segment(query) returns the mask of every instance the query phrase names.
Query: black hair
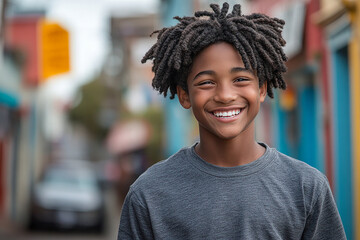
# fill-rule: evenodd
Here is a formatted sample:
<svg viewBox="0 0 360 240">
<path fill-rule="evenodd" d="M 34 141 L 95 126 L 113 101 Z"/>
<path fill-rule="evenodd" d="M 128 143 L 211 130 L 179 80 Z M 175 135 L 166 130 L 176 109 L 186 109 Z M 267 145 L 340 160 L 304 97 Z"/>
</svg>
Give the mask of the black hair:
<svg viewBox="0 0 360 240">
<path fill-rule="evenodd" d="M 277 18 L 271 18 L 263 14 L 255 13 L 248 15 L 243 15 L 239 4 L 234 5 L 232 12 L 228 14 L 229 4 L 224 2 L 222 9 L 216 4 L 209 4 L 214 12 L 204 11 L 196 11 L 194 17 L 173 17 L 180 22 L 174 26 L 155 31 L 151 34 L 158 33 L 157 41 L 143 57 L 142 64 L 149 60 L 153 60 L 153 65 L 152 70 L 155 74 L 152 83 L 153 88 L 166 97 L 169 88 L 171 94 L 169 98 L 173 99 L 176 93 L 177 85 L 187 91 L 187 76 L 190 70 L 193 59 L 201 50 L 210 45 L 219 42 L 225 42 L 229 43 L 235 47 L 241 56 L 246 69 L 253 69 L 258 77 L 260 86 L 267 81 L 267 93 L 269 97 L 273 98 L 273 93 L 272 88 L 278 88 L 285 89 L 286 85 L 282 75 L 287 69 L 285 65 L 287 58 L 282 48 L 286 43 L 281 34 L 285 22 Z"/>
</svg>

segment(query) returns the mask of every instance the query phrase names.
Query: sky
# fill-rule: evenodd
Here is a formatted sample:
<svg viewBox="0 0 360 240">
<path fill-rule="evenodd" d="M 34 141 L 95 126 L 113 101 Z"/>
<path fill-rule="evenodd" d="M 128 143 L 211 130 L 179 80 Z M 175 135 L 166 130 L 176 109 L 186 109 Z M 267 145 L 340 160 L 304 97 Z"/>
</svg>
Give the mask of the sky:
<svg viewBox="0 0 360 240">
<path fill-rule="evenodd" d="M 72 99 L 77 88 L 88 81 L 97 74 L 100 70 L 107 54 L 108 54 L 110 49 L 109 40 L 109 15 L 122 16 L 137 15 L 156 12 L 158 9 L 159 0 L 11 0 L 15 3 L 22 9 L 35 10 L 45 9 L 47 20 L 55 21 L 59 23 L 70 32 L 70 43 L 71 69 L 70 73 L 60 75 L 50 78 L 46 84 L 49 94 L 54 94 L 61 98 Z"/>
</svg>

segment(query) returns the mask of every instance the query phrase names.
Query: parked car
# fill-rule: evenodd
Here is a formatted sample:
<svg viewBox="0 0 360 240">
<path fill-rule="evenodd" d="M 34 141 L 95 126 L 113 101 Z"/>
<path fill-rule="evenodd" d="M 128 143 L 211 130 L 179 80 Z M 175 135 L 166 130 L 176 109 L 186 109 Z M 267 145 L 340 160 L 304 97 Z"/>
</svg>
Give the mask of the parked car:
<svg viewBox="0 0 360 240">
<path fill-rule="evenodd" d="M 73 161 L 71 162 L 64 162 L 53 165 L 46 169 L 39 183 L 35 186 L 31 202 L 30 223 L 30 228 L 39 228 L 56 227 L 69 229 L 70 228 L 82 228 L 93 229 L 98 231 L 102 231 L 105 217 L 104 214 L 104 199 L 95 173 L 88 163 L 79 161 Z"/>
</svg>

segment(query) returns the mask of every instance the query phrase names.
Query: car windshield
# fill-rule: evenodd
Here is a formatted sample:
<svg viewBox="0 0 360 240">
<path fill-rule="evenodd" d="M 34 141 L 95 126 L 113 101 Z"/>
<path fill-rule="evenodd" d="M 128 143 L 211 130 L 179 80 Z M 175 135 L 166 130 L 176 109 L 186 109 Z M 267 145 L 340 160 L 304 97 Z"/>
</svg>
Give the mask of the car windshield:
<svg viewBox="0 0 360 240">
<path fill-rule="evenodd" d="M 87 190 L 96 188 L 96 183 L 94 175 L 90 173 L 92 172 L 86 171 L 82 171 L 80 170 L 78 171 L 66 169 L 54 169 L 47 171 L 44 178 L 44 183 L 56 187 L 72 188 L 81 189 Z"/>
</svg>

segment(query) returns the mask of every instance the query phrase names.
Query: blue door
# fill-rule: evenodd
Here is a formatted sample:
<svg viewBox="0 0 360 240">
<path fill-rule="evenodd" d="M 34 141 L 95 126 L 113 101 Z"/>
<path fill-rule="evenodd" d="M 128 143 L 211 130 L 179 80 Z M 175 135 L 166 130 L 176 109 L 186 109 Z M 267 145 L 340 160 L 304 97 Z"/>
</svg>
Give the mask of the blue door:
<svg viewBox="0 0 360 240">
<path fill-rule="evenodd" d="M 332 50 L 333 87 L 333 98 L 334 140 L 334 172 L 335 179 L 334 183 L 336 200 L 338 207 L 345 229 L 348 239 L 352 239 L 353 234 L 352 225 L 353 220 L 352 207 L 352 160 L 351 137 L 351 115 L 350 111 L 351 107 L 350 96 L 348 51 L 348 47 L 346 46 L 337 49 Z"/>
</svg>

